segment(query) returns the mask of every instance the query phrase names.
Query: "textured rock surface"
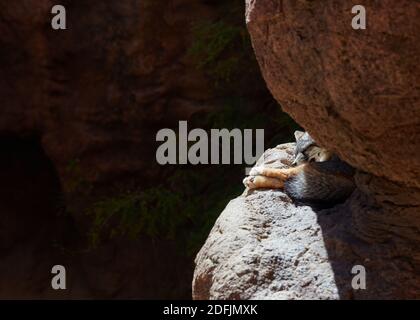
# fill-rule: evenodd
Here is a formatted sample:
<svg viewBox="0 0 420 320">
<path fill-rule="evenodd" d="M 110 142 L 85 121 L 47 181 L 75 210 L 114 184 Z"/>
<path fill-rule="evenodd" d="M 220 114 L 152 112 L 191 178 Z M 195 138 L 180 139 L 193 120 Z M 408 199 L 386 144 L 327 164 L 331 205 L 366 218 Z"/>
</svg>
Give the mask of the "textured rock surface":
<svg viewBox="0 0 420 320">
<path fill-rule="evenodd" d="M 296 207 L 281 190 L 256 190 L 249 194 L 245 194 L 230 202 L 217 221 L 205 245 L 197 256 L 193 287 L 193 298 L 198 299 L 267 299 L 338 298 L 338 291 L 334 281 L 334 277 L 315 212 L 309 207 Z M 276 167 L 285 167 L 290 161 L 293 154 L 292 143 L 266 151 L 264 161 L 258 161 Z"/>
<path fill-rule="evenodd" d="M 418 211 L 418 206 L 405 207 L 404 203 L 419 199 L 418 191 L 414 189 L 411 193 L 403 193 L 394 185 L 384 194 L 378 193 L 373 203 L 369 194 L 373 190 L 356 191 L 345 203 L 329 209 L 318 210 L 308 206 L 296 206 L 281 190 L 255 190 L 232 200 L 217 220 L 205 244 L 197 256 L 193 285 L 193 298 L 198 299 L 368 299 L 420 298 L 420 256 L 418 250 L 419 225 L 409 225 Z M 287 144 L 267 151 L 257 164 L 278 167 L 289 165 L 292 152 L 292 144 Z M 351 271 L 354 265 L 362 265 L 366 268 L 367 290 L 353 290 L 351 286 L 352 276 Z M 376 205 L 382 199 L 400 199 L 397 204 L 388 203 L 380 208 Z M 365 229 L 359 231 L 353 223 L 355 216 L 367 219 L 357 223 Z M 377 180 L 367 184 L 375 190 L 375 184 L 384 182 Z M 365 175 L 359 174 L 358 179 L 365 179 Z"/>
<path fill-rule="evenodd" d="M 351 7 L 357 3 L 351 1 L 247 0 L 246 19 L 260 67 L 269 88 L 282 107 L 322 145 L 334 151 L 358 170 L 355 176 L 357 188 L 345 203 L 331 209 L 319 211 L 305 206 L 295 207 L 281 191 L 257 191 L 232 201 L 220 217 L 197 258 L 193 289 L 195 298 L 261 298 L 308 299 L 420 298 L 420 140 L 419 67 L 417 61 L 420 51 L 419 31 L 420 25 L 420 3 L 416 1 L 364 1 L 368 17 L 367 30 L 356 31 L 351 28 Z M 367 273 L 367 290 L 351 290 L 351 268 L 357 264 L 364 265 Z M 283 151 L 269 150 L 268 156 L 284 157 Z"/>
<path fill-rule="evenodd" d="M 269 88 L 282 107 L 321 144 L 335 151 L 345 160 L 361 170 L 413 187 L 420 187 L 420 163 L 418 155 L 420 148 L 420 113 L 418 80 L 420 76 L 420 70 L 417 58 L 420 54 L 420 5 L 418 1 L 404 0 L 396 2 L 391 0 L 362 2 L 367 11 L 367 30 L 352 30 L 351 25 L 352 16 L 351 7 L 359 2 L 337 0 L 325 2 L 319 1 L 281 0 L 247 0 L 247 22 L 261 70 Z"/>
</svg>

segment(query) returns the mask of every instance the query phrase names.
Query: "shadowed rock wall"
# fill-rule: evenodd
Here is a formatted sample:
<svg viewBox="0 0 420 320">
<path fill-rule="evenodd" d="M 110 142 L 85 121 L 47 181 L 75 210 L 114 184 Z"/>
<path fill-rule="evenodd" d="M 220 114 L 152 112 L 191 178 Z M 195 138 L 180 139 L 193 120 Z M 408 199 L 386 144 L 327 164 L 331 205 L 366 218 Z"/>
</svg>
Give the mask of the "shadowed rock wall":
<svg viewBox="0 0 420 320">
<path fill-rule="evenodd" d="M 252 108 L 277 105 L 260 79 L 254 56 L 242 47 L 245 40 L 242 19 L 243 3 L 236 1 L 228 4 L 226 12 L 220 8 L 224 1 L 175 0 L 59 1 L 67 10 L 67 30 L 54 31 L 51 27 L 51 8 L 58 3 L 52 0 L 0 1 L 0 148 L 5 149 L 2 137 L 10 137 L 11 141 L 26 141 L 14 159 L 29 153 L 19 170 L 11 166 L 15 160 L 5 161 L 1 173 L 8 177 L 2 180 L 6 207 L 0 214 L 1 247 L 8 247 L 0 259 L 0 296 L 4 298 L 191 298 L 192 259 L 186 245 L 179 249 L 175 242 L 190 232 L 179 232 L 171 239 L 141 235 L 134 239 L 106 237 L 118 223 L 119 211 L 109 223 L 97 248 L 90 248 L 91 227 L 95 218 L 90 209 L 105 198 L 112 212 L 115 198 L 120 202 L 128 192 L 139 194 L 148 188 L 157 187 L 170 194 L 172 190 L 164 189 L 175 167 L 164 168 L 156 163 L 156 131 L 165 128 L 177 128 L 179 120 L 188 120 L 197 126 L 207 126 L 207 113 L 223 110 L 225 99 L 241 96 L 239 82 L 254 99 Z M 231 78 L 231 87 L 221 83 L 225 92 L 219 92 L 208 71 L 214 71 L 212 66 L 199 67 L 201 60 L 189 53 L 192 47 L 199 47 L 199 56 L 209 54 L 203 42 L 224 37 L 227 33 L 232 41 L 210 53 L 213 60 L 234 61 L 238 57 L 245 62 L 240 81 Z M 50 270 L 55 263 L 68 267 L 68 291 L 53 291 L 50 286 Z M 170 213 L 163 217 L 153 208 L 152 222 L 166 226 L 184 219 L 179 228 L 192 228 L 190 219 Z M 25 169 L 40 153 L 54 184 L 42 183 L 36 170 Z M 128 223 L 130 227 L 142 219 L 136 200 L 130 203 L 133 219 Z M 218 72 L 226 77 L 232 66 L 224 63 Z M 195 27 L 200 24 L 207 26 L 199 40 Z M 197 229 L 207 226 L 206 216 L 201 214 Z M 50 208 L 48 212 L 41 206 L 32 206 L 32 200 Z M 21 233 L 25 233 L 22 243 L 16 244 Z M 42 225 L 48 232 L 39 232 L 38 225 Z M 216 29 L 220 34 L 205 34 Z M 57 223 L 61 230 L 52 232 Z M 223 187 L 216 191 L 223 197 Z"/>
</svg>

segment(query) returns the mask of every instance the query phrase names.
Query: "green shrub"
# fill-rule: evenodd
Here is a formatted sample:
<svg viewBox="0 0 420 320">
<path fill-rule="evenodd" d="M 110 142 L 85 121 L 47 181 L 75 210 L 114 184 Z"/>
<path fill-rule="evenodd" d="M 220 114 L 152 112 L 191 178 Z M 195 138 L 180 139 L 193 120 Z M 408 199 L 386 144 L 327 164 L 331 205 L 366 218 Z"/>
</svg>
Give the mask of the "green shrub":
<svg viewBox="0 0 420 320">
<path fill-rule="evenodd" d="M 224 82 L 229 82 L 233 79 L 233 75 L 239 70 L 241 64 L 245 58 L 244 50 L 249 44 L 249 39 L 246 31 L 242 26 L 238 26 L 221 21 L 212 22 L 207 21 L 195 24 L 192 28 L 192 33 L 193 41 L 191 46 L 188 51 L 188 55 L 195 61 L 197 68 L 203 70 L 211 77 L 215 80 L 215 84 L 218 85 Z"/>
<path fill-rule="evenodd" d="M 175 239 L 180 246 L 182 252 L 192 256 L 201 247 L 216 219 L 230 200 L 242 193 L 243 189 L 242 181 L 245 166 L 221 166 L 180 166 L 168 169 L 170 171 L 164 184 L 132 192 L 122 192 L 94 203 L 87 211 L 94 218 L 90 236 L 91 246 L 97 246 L 102 240 L 117 237 L 129 237 L 134 238 L 145 235 L 155 238 Z M 187 54 L 195 63 L 196 67 L 206 73 L 214 83 L 220 106 L 217 110 L 193 116 L 189 121 L 204 129 L 218 128 L 265 129 L 266 147 L 291 140 L 297 126 L 287 114 L 282 113 L 280 107 L 270 98 L 259 72 L 243 17 L 243 1 L 220 2 L 220 9 L 224 18 L 214 21 L 199 22 L 193 25 L 191 31 L 192 41 Z M 269 101 L 253 101 L 247 96 L 256 94 L 260 96 L 267 96 Z"/>
</svg>

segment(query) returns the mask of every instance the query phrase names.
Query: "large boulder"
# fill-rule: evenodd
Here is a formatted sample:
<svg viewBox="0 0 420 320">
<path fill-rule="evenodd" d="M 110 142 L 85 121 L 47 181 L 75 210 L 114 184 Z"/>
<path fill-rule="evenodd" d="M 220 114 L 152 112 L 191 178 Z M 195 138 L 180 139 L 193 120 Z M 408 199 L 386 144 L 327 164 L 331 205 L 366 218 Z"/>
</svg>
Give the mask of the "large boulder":
<svg viewBox="0 0 420 320">
<path fill-rule="evenodd" d="M 247 0 L 246 19 L 261 70 L 269 88 L 282 107 L 322 145 L 333 151 L 356 168 L 355 181 L 357 188 L 345 203 L 329 209 L 319 210 L 306 206 L 295 206 L 285 194 L 278 190 L 255 190 L 232 201 L 221 215 L 197 257 L 193 285 L 193 295 L 195 299 L 216 298 L 313 299 L 420 298 L 420 163 L 419 159 L 420 139 L 419 69 L 417 59 L 420 53 L 420 3 L 413 1 L 365 1 L 368 22 L 366 30 L 353 30 L 351 26 L 353 3 L 344 1 L 262 0 Z M 283 146 L 269 151 L 260 159 L 259 164 L 283 167 L 290 159 Z M 367 286 L 365 290 L 355 290 L 352 286 L 352 267 L 362 265 L 366 271 Z"/>
<path fill-rule="evenodd" d="M 245 191 L 243 195 L 231 201 L 218 219 L 206 242 L 197 257 L 193 286 L 193 298 L 198 299 L 272 299 L 323 298 L 338 298 L 338 289 L 334 282 L 334 277 L 316 214 L 310 207 L 296 207 L 281 190 L 256 190 L 249 192 Z M 290 164 L 293 153 L 293 144 L 286 144 L 267 150 L 258 163 L 281 168 Z"/>
<path fill-rule="evenodd" d="M 420 76 L 420 70 L 417 58 L 420 54 L 420 2 L 405 0 L 396 2 L 391 0 L 377 1 L 369 0 L 363 2 L 367 13 L 367 30 L 353 30 L 351 24 L 353 2 L 336 0 L 328 1 L 268 0 L 247 0 L 246 20 L 262 73 L 269 88 L 282 107 L 321 144 L 335 151 L 345 160 L 357 168 L 408 186 L 420 187 L 420 163 L 418 155 L 420 148 L 420 113 L 418 80 Z"/>
<path fill-rule="evenodd" d="M 344 204 L 322 210 L 309 206 L 295 205 L 282 190 L 256 190 L 248 191 L 230 202 L 216 222 L 205 244 L 197 255 L 193 283 L 193 299 L 371 299 L 420 298 L 420 265 L 418 225 L 409 224 L 417 218 L 420 195 L 418 189 L 402 190 L 395 184 L 388 184 L 386 193 L 379 192 L 372 196 L 366 196 L 376 191 L 377 184 L 385 183 L 379 178 L 371 179 L 363 193 L 357 190 Z M 286 144 L 266 151 L 257 164 L 280 168 L 290 166 L 294 145 Z M 366 272 L 366 289 L 354 290 L 352 268 L 362 265 Z M 367 175 L 359 173 L 356 178 L 363 181 Z M 408 202 L 414 207 L 404 207 Z M 394 201 L 388 204 L 387 199 Z M 376 206 L 382 204 L 382 209 Z"/>
</svg>

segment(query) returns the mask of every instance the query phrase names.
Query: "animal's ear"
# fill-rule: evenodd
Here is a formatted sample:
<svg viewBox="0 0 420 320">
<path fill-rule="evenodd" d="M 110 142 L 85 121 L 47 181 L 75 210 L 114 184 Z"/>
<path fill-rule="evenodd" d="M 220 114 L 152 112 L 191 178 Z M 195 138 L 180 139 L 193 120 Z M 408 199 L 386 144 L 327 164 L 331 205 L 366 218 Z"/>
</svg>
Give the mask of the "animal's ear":
<svg viewBox="0 0 420 320">
<path fill-rule="evenodd" d="M 299 131 L 295 131 L 294 134 L 296 141 L 300 140 L 305 133 L 306 132 Z"/>
</svg>

